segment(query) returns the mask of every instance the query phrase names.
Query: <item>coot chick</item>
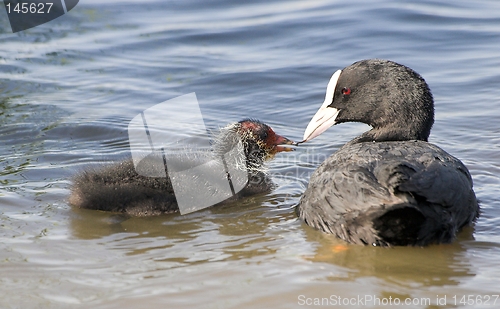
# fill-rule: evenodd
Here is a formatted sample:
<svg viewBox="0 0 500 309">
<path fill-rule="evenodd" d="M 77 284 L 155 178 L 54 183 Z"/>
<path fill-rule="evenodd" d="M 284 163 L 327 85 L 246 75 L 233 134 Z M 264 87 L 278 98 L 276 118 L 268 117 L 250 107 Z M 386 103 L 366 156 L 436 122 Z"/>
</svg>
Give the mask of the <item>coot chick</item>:
<svg viewBox="0 0 500 309">
<path fill-rule="evenodd" d="M 131 159 L 99 169 L 85 171 L 74 178 L 69 201 L 72 205 L 81 208 L 124 213 L 135 216 L 147 216 L 178 212 L 179 208 L 171 181 L 169 177 L 148 177 L 138 174 Z M 205 153 L 205 156 L 215 156 L 220 152 L 224 152 L 235 139 L 241 140 L 246 160 L 243 164 L 247 165 L 245 169 L 248 173 L 248 181 L 245 187 L 231 198 L 222 203 L 251 195 L 270 191 L 273 186 L 272 181 L 267 177 L 264 164 L 267 160 L 272 159 L 277 152 L 292 150 L 284 145 L 290 145 L 294 144 L 291 140 L 276 134 L 271 127 L 257 120 L 246 119 L 236 123 L 231 124 L 222 129 L 216 138 L 213 152 Z M 187 155 L 181 160 L 200 160 L 200 158 Z M 189 190 L 197 190 L 196 187 Z"/>
<path fill-rule="evenodd" d="M 309 225 L 324 232 L 333 234 L 350 243 L 380 246 L 403 245 L 423 246 L 433 243 L 450 243 L 461 228 L 472 223 L 479 213 L 479 206 L 472 188 L 473 184 L 469 171 L 461 161 L 427 141 L 434 121 L 434 108 L 433 97 L 427 84 L 421 76 L 410 68 L 391 61 L 372 59 L 357 62 L 335 73 L 328 84 L 325 101 L 308 125 L 304 134 L 304 142 L 313 139 L 333 125 L 345 122 L 361 122 L 369 125 L 373 128 L 350 141 L 322 163 L 312 175 L 308 186 L 297 207 L 298 215 Z"/>
</svg>

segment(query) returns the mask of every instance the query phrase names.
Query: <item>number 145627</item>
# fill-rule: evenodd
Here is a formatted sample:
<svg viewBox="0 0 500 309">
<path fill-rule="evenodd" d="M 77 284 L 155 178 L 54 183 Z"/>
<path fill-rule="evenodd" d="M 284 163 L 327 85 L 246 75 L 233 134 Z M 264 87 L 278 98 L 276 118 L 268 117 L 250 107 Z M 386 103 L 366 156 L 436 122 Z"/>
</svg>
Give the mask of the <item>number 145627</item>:
<svg viewBox="0 0 500 309">
<path fill-rule="evenodd" d="M 11 12 L 21 14 L 29 14 L 27 13 L 36 14 L 41 14 L 50 13 L 50 11 L 53 5 L 53 3 L 18 3 L 14 6 L 9 3 L 6 6 L 7 11 L 10 15 Z"/>
</svg>

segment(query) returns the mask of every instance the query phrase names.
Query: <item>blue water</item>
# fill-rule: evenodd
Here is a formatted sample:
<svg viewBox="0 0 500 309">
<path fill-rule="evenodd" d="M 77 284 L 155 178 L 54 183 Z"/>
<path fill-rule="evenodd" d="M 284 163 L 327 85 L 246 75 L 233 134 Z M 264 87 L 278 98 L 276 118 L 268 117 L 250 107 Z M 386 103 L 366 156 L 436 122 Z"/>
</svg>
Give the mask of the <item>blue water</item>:
<svg viewBox="0 0 500 309">
<path fill-rule="evenodd" d="M 49 23 L 13 35 L 2 3 L 0 14 L 0 308 L 267 308 L 305 308 L 316 299 L 352 298 L 412 301 L 410 308 L 434 308 L 440 305 L 470 308 L 496 308 L 500 273 L 500 182 L 498 177 L 500 170 L 500 2 L 494 0 L 468 1 L 261 1 L 245 4 L 234 1 L 106 1 L 84 0 L 67 14 Z M 235 205 L 199 211 L 185 216 L 173 215 L 150 218 L 118 219 L 112 214 L 74 209 L 67 202 L 72 176 L 84 169 L 120 159 L 128 154 L 127 126 L 131 119 L 146 108 L 181 95 L 196 92 L 207 128 L 213 130 L 246 117 L 259 118 L 280 134 L 299 141 L 306 125 L 323 100 L 326 85 L 333 71 L 365 58 L 385 58 L 410 66 L 424 77 L 432 89 L 436 104 L 436 121 L 429 140 L 462 160 L 469 167 L 483 212 L 474 227 L 463 231 L 453 244 L 416 248 L 384 249 L 349 245 L 305 226 L 293 212 L 313 170 L 337 148 L 368 128 L 360 124 L 340 124 L 293 153 L 280 154 L 268 167 L 278 188 L 268 195 L 254 197 Z M 385 308 L 373 300 L 350 307 Z"/>
</svg>

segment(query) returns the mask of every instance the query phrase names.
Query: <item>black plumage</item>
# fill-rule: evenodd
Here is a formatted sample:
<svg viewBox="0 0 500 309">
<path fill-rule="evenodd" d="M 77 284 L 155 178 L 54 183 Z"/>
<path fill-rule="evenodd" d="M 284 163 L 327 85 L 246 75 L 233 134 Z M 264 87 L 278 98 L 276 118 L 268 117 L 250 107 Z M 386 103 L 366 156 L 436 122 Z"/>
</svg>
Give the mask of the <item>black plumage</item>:
<svg viewBox="0 0 500 309">
<path fill-rule="evenodd" d="M 334 124 L 351 121 L 364 122 L 373 128 L 345 145 L 321 164 L 312 175 L 308 186 L 297 207 L 298 215 L 309 225 L 352 243 L 387 246 L 392 245 L 422 245 L 451 242 L 460 228 L 471 223 L 478 216 L 479 207 L 472 187 L 473 183 L 469 172 L 463 163 L 440 148 L 427 142 L 434 119 L 433 99 L 429 88 L 422 77 L 407 67 L 390 61 L 374 59 L 358 62 L 342 70 L 331 90 L 332 96 L 327 96 L 324 103 L 307 128 L 304 137 L 305 142 L 312 139 Z"/>
<path fill-rule="evenodd" d="M 100 168 L 89 169 L 75 176 L 73 180 L 69 202 L 74 206 L 81 208 L 125 213 L 134 216 L 147 216 L 178 212 L 179 208 L 173 187 L 169 177 L 147 177 L 138 173 L 131 159 Z M 213 164 L 214 172 L 221 167 L 217 161 L 210 161 L 210 159 L 224 154 L 237 140 L 241 140 L 244 148 L 245 160 L 241 165 L 247 173 L 244 180 L 246 184 L 244 188 L 222 203 L 236 200 L 247 196 L 267 192 L 272 189 L 274 185 L 267 175 L 264 164 L 266 160 L 272 159 L 277 152 L 292 150 L 279 145 L 291 145 L 293 142 L 277 134 L 267 125 L 257 120 L 246 119 L 237 123 L 231 124 L 221 130 L 216 138 L 213 151 L 195 155 L 182 153 L 175 157 L 178 161 L 177 167 L 186 166 L 190 167 L 209 162 L 206 172 L 210 173 Z M 163 160 L 151 160 L 151 163 L 143 168 L 164 169 L 166 166 L 153 166 Z M 187 189 L 195 193 L 200 188 L 192 187 Z M 241 168 L 237 166 L 233 168 Z"/>
</svg>

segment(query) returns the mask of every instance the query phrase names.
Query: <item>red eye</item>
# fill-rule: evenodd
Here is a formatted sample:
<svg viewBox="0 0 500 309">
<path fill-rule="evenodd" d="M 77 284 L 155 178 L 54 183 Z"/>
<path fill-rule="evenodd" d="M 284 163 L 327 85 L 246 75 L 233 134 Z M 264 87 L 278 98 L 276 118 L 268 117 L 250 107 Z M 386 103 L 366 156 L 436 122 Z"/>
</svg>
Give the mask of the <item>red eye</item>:
<svg viewBox="0 0 500 309">
<path fill-rule="evenodd" d="M 351 93 L 351 89 L 346 87 L 344 87 L 341 92 L 342 92 L 343 95 L 350 95 Z"/>
</svg>

